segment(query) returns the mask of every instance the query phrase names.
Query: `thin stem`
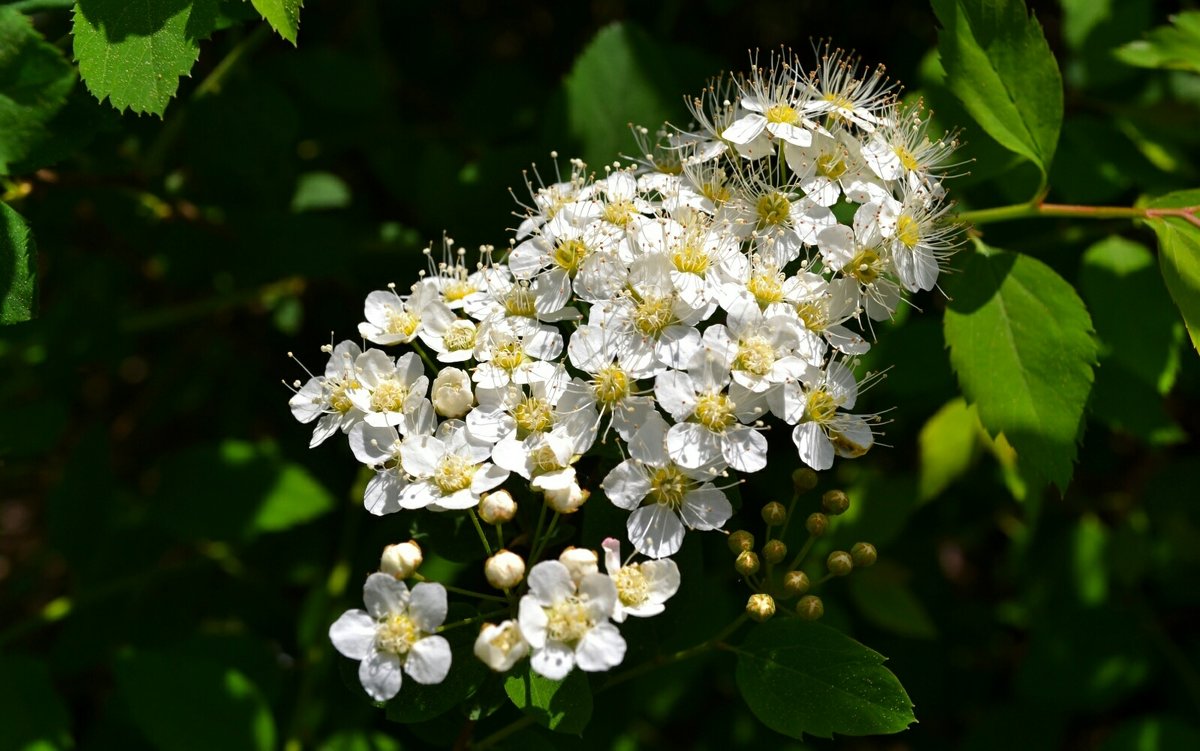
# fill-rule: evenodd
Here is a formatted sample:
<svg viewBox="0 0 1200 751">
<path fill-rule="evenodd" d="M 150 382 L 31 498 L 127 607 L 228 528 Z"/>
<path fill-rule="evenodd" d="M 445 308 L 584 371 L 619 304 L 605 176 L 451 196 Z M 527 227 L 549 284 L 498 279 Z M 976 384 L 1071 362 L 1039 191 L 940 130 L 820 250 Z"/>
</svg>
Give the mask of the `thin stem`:
<svg viewBox="0 0 1200 751">
<path fill-rule="evenodd" d="M 1181 218 L 1200 228 L 1200 206 L 1172 208 L 1149 208 L 1110 206 L 1094 206 L 1033 202 L 962 212 L 955 215 L 954 219 L 965 224 L 986 224 L 1028 218 L 1055 217 L 1066 217 L 1090 219 L 1143 219 L 1173 217 Z"/>
<path fill-rule="evenodd" d="M 533 535 L 530 539 L 530 543 L 531 554 L 527 565 L 531 567 L 538 561 L 534 553 L 540 541 L 540 536 L 545 520 L 547 505 L 543 500 L 538 516 Z"/>
<path fill-rule="evenodd" d="M 486 554 L 490 557 L 493 552 L 474 508 L 468 510 L 469 516 L 482 543 Z"/>
<path fill-rule="evenodd" d="M 810 534 L 807 540 L 801 549 L 796 555 L 786 569 L 789 571 L 795 570 L 803 561 L 815 542 L 816 537 Z"/>
<path fill-rule="evenodd" d="M 507 599 L 500 596 L 477 592 L 452 585 L 445 584 L 441 584 L 447 591 L 467 596 L 485 600 L 507 603 Z M 414 574 L 413 578 L 420 582 L 430 581 L 420 574 Z"/>
<path fill-rule="evenodd" d="M 435 374 L 440 372 L 440 368 L 428 354 L 425 349 L 421 346 L 419 342 L 414 339 L 410 344 L 424 362 Z"/>
<path fill-rule="evenodd" d="M 561 514 L 555 511 L 546 529 L 545 533 L 538 542 L 538 545 L 531 555 L 530 565 L 536 562 L 544 551 L 549 541 L 552 537 Z"/>
<path fill-rule="evenodd" d="M 462 626 L 467 625 L 499 615 L 505 614 L 509 612 L 507 608 L 503 608 L 478 615 L 443 625 L 437 629 L 437 633 L 441 633 Z"/>
</svg>

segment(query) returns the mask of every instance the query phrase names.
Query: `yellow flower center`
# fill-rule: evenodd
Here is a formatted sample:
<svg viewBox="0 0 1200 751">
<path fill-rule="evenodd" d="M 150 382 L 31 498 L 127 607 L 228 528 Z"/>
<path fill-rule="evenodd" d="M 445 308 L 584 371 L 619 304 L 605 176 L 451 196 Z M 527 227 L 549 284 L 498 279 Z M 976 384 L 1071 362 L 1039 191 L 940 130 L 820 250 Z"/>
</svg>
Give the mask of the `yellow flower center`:
<svg viewBox="0 0 1200 751">
<path fill-rule="evenodd" d="M 528 286 L 518 284 L 513 286 L 504 298 L 504 306 L 508 316 L 534 317 L 536 313 L 534 295 Z"/>
<path fill-rule="evenodd" d="M 759 229 L 783 224 L 790 219 L 791 204 L 786 195 L 776 191 L 760 196 L 756 204 L 756 209 Z"/>
<path fill-rule="evenodd" d="M 835 93 L 831 92 L 824 95 L 823 99 L 836 107 L 843 109 L 850 110 L 854 110 L 854 104 L 852 100 L 843 93 Z"/>
<path fill-rule="evenodd" d="M 911 249 L 919 243 L 920 239 L 920 231 L 919 222 L 911 216 L 907 214 L 902 214 L 898 219 L 896 231 L 896 236 L 905 247 Z"/>
<path fill-rule="evenodd" d="M 448 302 L 452 302 L 464 299 L 467 296 L 477 291 L 476 287 L 467 281 L 456 279 L 446 283 L 443 288 L 443 293 L 444 299 Z"/>
<path fill-rule="evenodd" d="M 385 380 L 378 384 L 371 396 L 370 405 L 373 411 L 380 412 L 400 412 L 409 393 L 408 387 L 395 380 Z"/>
<path fill-rule="evenodd" d="M 642 604 L 647 600 L 649 593 L 649 583 L 639 564 L 634 564 L 622 567 L 614 578 L 618 596 L 622 604 L 628 607 L 632 607 Z"/>
<path fill-rule="evenodd" d="M 762 309 L 773 303 L 781 302 L 784 298 L 782 284 L 785 275 L 771 270 L 760 270 L 752 275 L 747 284 L 747 288 Z"/>
<path fill-rule="evenodd" d="M 821 175 L 831 180 L 838 180 L 848 169 L 844 159 L 834 154 L 822 154 L 817 160 L 816 171 Z"/>
<path fill-rule="evenodd" d="M 903 146 L 898 145 L 893 148 L 894 153 L 895 153 L 904 169 L 911 171 L 917 171 L 920 166 L 915 156 Z"/>
<path fill-rule="evenodd" d="M 800 121 L 800 116 L 797 110 L 790 105 L 781 103 L 773 105 L 765 111 L 764 116 L 769 123 L 776 123 L 795 124 Z"/>
<path fill-rule="evenodd" d="M 681 272 L 704 275 L 708 269 L 710 260 L 703 248 L 691 243 L 685 243 L 671 255 L 671 259 L 676 269 Z"/>
<path fill-rule="evenodd" d="M 361 384 L 356 380 L 339 382 L 333 389 L 330 396 L 330 405 L 333 410 L 341 414 L 345 414 L 353 408 L 353 404 L 347 394 L 349 390 L 360 388 Z"/>
<path fill-rule="evenodd" d="M 698 423 L 714 432 L 723 432 L 737 421 L 733 411 L 733 403 L 726 394 L 719 393 L 707 393 L 698 397 L 694 415 Z"/>
<path fill-rule="evenodd" d="M 380 622 L 376 634 L 376 647 L 381 651 L 403 656 L 407 654 L 413 645 L 421 636 L 421 631 L 410 617 L 404 613 L 391 613 Z"/>
<path fill-rule="evenodd" d="M 492 362 L 498 367 L 511 373 L 524 362 L 525 356 L 520 342 L 514 341 L 509 341 L 501 343 L 497 346 L 493 354 Z"/>
<path fill-rule="evenodd" d="M 719 206 L 728 201 L 732 194 L 731 189 L 725 185 L 722 178 L 715 178 L 700 185 L 700 191 L 703 196 L 711 201 L 715 205 Z"/>
<path fill-rule="evenodd" d="M 618 366 L 613 364 L 604 367 L 596 375 L 593 387 L 594 394 L 598 402 L 607 407 L 612 407 L 627 397 L 630 392 L 629 376 Z"/>
<path fill-rule="evenodd" d="M 387 333 L 394 335 L 401 335 L 405 337 L 410 337 L 413 335 L 420 323 L 420 318 L 407 310 L 393 311 L 388 312 L 387 323 Z"/>
<path fill-rule="evenodd" d="M 465 458 L 454 454 L 448 454 L 441 459 L 433 476 L 433 482 L 444 495 L 449 495 L 470 487 L 478 467 Z"/>
<path fill-rule="evenodd" d="M 671 297 L 646 296 L 637 303 L 632 314 L 632 322 L 635 329 L 644 336 L 651 337 L 656 337 L 675 321 Z"/>
<path fill-rule="evenodd" d="M 573 278 L 578 271 L 589 250 L 585 243 L 578 239 L 571 239 L 563 242 L 556 247 L 552 254 L 552 260 L 555 265 L 568 272 L 569 276 Z"/>
<path fill-rule="evenodd" d="M 564 643 L 571 646 L 578 642 L 594 625 L 583 602 L 577 597 L 569 596 L 557 602 L 549 608 L 545 608 L 547 619 L 546 631 L 548 639 Z"/>
<path fill-rule="evenodd" d="M 543 399 L 535 397 L 529 397 L 522 400 L 513 411 L 513 416 L 517 426 L 517 437 L 522 440 L 530 434 L 546 432 L 553 427 L 555 419 L 552 407 Z"/>
<path fill-rule="evenodd" d="M 810 392 L 807 396 L 806 412 L 810 420 L 819 424 L 826 424 L 832 420 L 837 412 L 838 404 L 834 397 L 824 390 L 817 389 Z"/>
<path fill-rule="evenodd" d="M 633 217 L 637 214 L 637 210 L 632 202 L 627 200 L 610 202 L 606 204 L 603 211 L 602 218 L 606 221 L 618 226 L 624 227 L 629 224 Z"/>
<path fill-rule="evenodd" d="M 451 324 L 446 330 L 443 336 L 443 343 L 448 351 L 461 351 L 474 348 L 476 338 L 476 328 L 470 321 L 458 320 Z"/>
<path fill-rule="evenodd" d="M 797 314 L 804 324 L 810 331 L 819 332 L 823 331 L 828 325 L 828 321 L 827 308 L 815 302 L 810 301 L 797 304 L 796 309 Z"/>
<path fill-rule="evenodd" d="M 553 450 L 550 446 L 543 445 L 534 452 L 531 457 L 533 468 L 535 474 L 542 474 L 558 470 L 563 468 Z"/>
<path fill-rule="evenodd" d="M 871 284 L 879 278 L 883 270 L 883 261 L 876 248 L 862 248 L 845 267 L 844 271 L 856 279 L 862 284 L 867 285 Z"/>
<path fill-rule="evenodd" d="M 679 469 L 673 465 L 668 465 L 667 467 L 655 469 L 650 476 L 650 489 L 647 496 L 652 502 L 666 506 L 671 509 L 678 510 L 682 505 L 684 497 L 691 489 L 693 482 Z"/>
<path fill-rule="evenodd" d="M 749 339 L 739 342 L 739 348 L 732 367 L 736 370 L 742 370 L 758 376 L 764 376 L 769 373 L 776 359 L 774 348 L 768 340 L 761 336 L 754 336 Z"/>
</svg>

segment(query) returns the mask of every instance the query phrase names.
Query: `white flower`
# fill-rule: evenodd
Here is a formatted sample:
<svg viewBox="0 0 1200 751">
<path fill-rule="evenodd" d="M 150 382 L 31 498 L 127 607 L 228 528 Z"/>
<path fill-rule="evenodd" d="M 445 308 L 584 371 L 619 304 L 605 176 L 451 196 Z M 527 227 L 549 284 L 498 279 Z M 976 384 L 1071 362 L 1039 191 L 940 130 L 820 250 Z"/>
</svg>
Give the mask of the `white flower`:
<svg viewBox="0 0 1200 751">
<path fill-rule="evenodd" d="M 949 204 L 932 203 L 928 196 L 918 191 L 909 190 L 905 195 L 902 202 L 886 201 L 882 204 L 879 214 L 880 233 L 890 241 L 893 268 L 902 285 L 911 292 L 934 289 L 942 262 L 957 247 L 960 231 L 958 225 L 943 222 L 943 218 L 949 209 Z"/>
<path fill-rule="evenodd" d="M 465 371 L 455 368 L 444 368 L 438 373 L 433 382 L 431 390 L 431 399 L 434 407 L 439 415 L 449 418 L 463 418 L 474 404 L 475 399 L 471 386 L 470 378 Z"/>
<path fill-rule="evenodd" d="M 622 565 L 620 557 L 620 542 L 614 538 L 607 538 L 601 544 L 605 551 L 605 566 L 616 587 L 617 597 L 612 618 L 617 623 L 625 622 L 626 616 L 647 617 L 659 614 L 665 610 L 664 602 L 676 593 L 680 585 L 679 569 L 673 561 L 665 559 Z"/>
<path fill-rule="evenodd" d="M 513 620 L 506 620 L 498 625 L 489 623 L 484 624 L 475 642 L 474 649 L 475 655 L 490 668 L 497 672 L 504 672 L 510 669 L 529 652 L 529 645 L 524 638 L 517 622 Z"/>
<path fill-rule="evenodd" d="M 502 484 L 508 478 L 509 472 L 486 461 L 491 453 L 489 446 L 471 437 L 462 421 L 449 420 L 439 425 L 435 436 L 422 435 L 406 438 L 401 449 L 401 460 L 405 471 L 414 479 L 400 494 L 399 503 L 402 508 L 415 509 L 433 505 L 441 509 L 465 509 L 475 507 L 479 502 L 481 494 Z"/>
<path fill-rule="evenodd" d="M 423 561 L 423 554 L 421 549 L 415 541 L 411 540 L 406 542 L 386 546 L 381 556 L 380 567 L 380 572 L 391 575 L 398 579 L 405 579 L 413 574 Z"/>
<path fill-rule="evenodd" d="M 403 672 L 420 684 L 437 684 L 445 679 L 451 664 L 451 650 L 446 638 L 434 634 L 444 621 L 447 613 L 447 592 L 440 584 L 420 583 L 409 589 L 403 582 L 388 574 L 376 573 L 368 577 L 362 589 L 366 611 L 359 609 L 349 610 L 330 626 L 329 635 L 334 647 L 346 657 L 360 661 L 359 680 L 369 696 L 376 701 L 388 701 L 400 691 Z"/>
<path fill-rule="evenodd" d="M 814 470 L 822 471 L 831 468 L 835 454 L 852 459 L 865 454 L 873 444 L 873 430 L 865 417 L 840 411 L 853 409 L 857 398 L 859 387 L 852 371 L 842 363 L 834 361 L 829 363 L 824 371 L 813 369 L 806 374 L 801 382 L 790 382 L 767 396 L 774 413 L 790 424 L 795 424 L 793 439 L 801 459 Z"/>
<path fill-rule="evenodd" d="M 363 419 L 364 412 L 357 408 L 348 395 L 351 390 L 359 388 L 358 375 L 362 354 L 360 348 L 352 341 L 344 341 L 331 349 L 322 348 L 331 353 L 323 376 L 311 376 L 289 401 L 289 406 L 296 419 L 302 423 L 308 423 L 318 419 L 310 444 L 310 448 L 320 444 L 337 431 L 347 432 L 357 423 Z"/>
<path fill-rule="evenodd" d="M 837 203 L 843 192 L 850 201 L 863 203 L 889 194 L 874 174 L 868 169 L 860 154 L 859 142 L 847 132 L 841 131 L 834 137 L 818 135 L 809 147 L 803 148 L 788 145 L 786 149 L 786 160 L 802 190 L 817 205 L 831 207 Z"/>
<path fill-rule="evenodd" d="M 891 317 L 900 301 L 901 294 L 899 286 L 888 277 L 893 271 L 892 257 L 880 228 L 883 206 L 896 203 L 890 197 L 883 204 L 872 202 L 861 205 L 854 214 L 853 228 L 840 224 L 823 230 L 817 238 L 822 257 L 829 267 L 857 283 L 859 287 L 859 303 L 872 320 L 885 320 Z M 894 216 L 894 210 L 888 208 L 889 216 Z"/>
<path fill-rule="evenodd" d="M 828 44 L 821 52 L 818 69 L 811 75 L 813 98 L 804 104 L 804 112 L 832 116 L 853 124 L 870 133 L 881 120 L 881 114 L 885 113 L 894 101 L 897 85 L 888 80 L 881 66 L 868 73 L 864 70 L 860 76 L 860 59 L 841 50 L 830 50 Z"/>
<path fill-rule="evenodd" d="M 799 68 L 793 56 L 777 58 L 773 56 L 765 68 L 755 66 L 748 77 L 737 82 L 742 95 L 740 104 L 747 111 L 722 132 L 722 137 L 735 144 L 749 144 L 766 135 L 798 146 L 808 146 L 811 142 L 814 130 L 823 130 L 815 123 L 803 116 L 803 107 L 808 88 L 806 82 L 798 76 Z"/>
<path fill-rule="evenodd" d="M 575 378 L 568 388 L 577 391 L 579 404 L 589 404 L 604 414 L 610 415 L 611 423 L 624 440 L 628 440 L 654 407 L 653 397 L 635 395 L 636 379 L 619 364 L 619 357 L 628 339 L 619 333 L 597 326 L 585 325 L 579 327 L 570 337 L 567 348 L 572 365 L 593 377 L 587 381 Z"/>
<path fill-rule="evenodd" d="M 794 312 L 807 329 L 820 335 L 835 349 L 844 354 L 857 355 L 867 352 L 871 346 L 861 335 L 839 324 L 855 317 L 858 313 L 861 295 L 858 281 L 850 276 L 827 281 L 822 276 L 808 272 L 802 272 L 795 277 L 801 284 L 802 293 L 794 301 Z"/>
<path fill-rule="evenodd" d="M 830 209 L 819 205 L 807 196 L 795 197 L 759 178 L 747 180 L 737 196 L 729 202 L 728 209 L 733 218 L 733 230 L 741 237 L 753 238 L 759 255 L 781 269 L 801 256 L 806 245 L 815 245 L 818 233 L 824 228 L 835 225 L 837 221 Z"/>
<path fill-rule="evenodd" d="M 490 585 L 495 588 L 504 590 L 513 588 L 523 580 L 526 570 L 524 559 L 516 553 L 502 549 L 487 559 L 484 566 L 485 577 Z"/>
<path fill-rule="evenodd" d="M 573 581 L 578 584 L 585 575 L 599 572 L 599 559 L 597 553 L 590 549 L 569 546 L 562 551 L 558 560 L 566 567 Z"/>
<path fill-rule="evenodd" d="M 436 422 L 432 409 L 426 400 L 418 408 L 405 416 L 399 428 L 391 426 L 372 426 L 361 422 L 352 428 L 348 437 L 352 452 L 359 461 L 375 469 L 376 473 L 367 484 L 364 494 L 364 508 L 376 515 L 395 513 L 400 510 L 400 494 L 408 486 L 409 478 L 403 470 L 401 456 L 403 441 L 401 435 L 427 435 L 433 433 Z"/>
<path fill-rule="evenodd" d="M 421 333 L 423 326 L 434 320 L 453 320 L 453 314 L 441 300 L 438 291 L 429 285 L 416 285 L 407 299 L 400 296 L 393 290 L 371 292 L 366 299 L 364 310 L 365 322 L 359 324 L 359 333 L 365 339 L 374 343 L 386 345 L 411 342 Z"/>
<path fill-rule="evenodd" d="M 404 422 L 405 415 L 418 408 L 423 401 L 428 387 L 428 378 L 424 373 L 423 365 L 417 355 L 411 352 L 402 355 L 394 361 L 380 350 L 367 350 L 359 361 L 359 386 L 346 393 L 355 407 L 366 413 L 364 420 L 372 426 L 399 425 Z"/>
<path fill-rule="evenodd" d="M 729 361 L 733 379 L 739 385 L 755 393 L 762 393 L 775 384 L 800 377 L 808 367 L 823 364 L 826 345 L 819 336 L 803 327 L 797 316 L 785 306 L 770 310 L 771 314 L 765 316 L 752 296 L 744 294 L 728 306 L 727 325 L 711 325 L 704 333 L 705 345 L 715 351 L 722 352 Z"/>
<path fill-rule="evenodd" d="M 696 469 L 681 467 L 669 458 L 666 448 L 667 424 L 656 412 L 629 444 L 631 458 L 618 465 L 602 481 L 601 486 L 614 505 L 632 512 L 627 523 L 629 538 L 637 551 L 651 558 L 661 558 L 675 554 L 682 544 L 685 528 L 704 530 L 720 529 L 734 512 L 722 491 L 709 482 L 724 469 L 724 462 Z"/>
<path fill-rule="evenodd" d="M 532 568 L 528 575 L 529 593 L 522 597 L 519 607 L 519 620 L 521 631 L 532 648 L 531 669 L 550 680 L 563 680 L 575 666 L 585 671 L 605 671 L 621 663 L 627 644 L 609 620 L 615 606 L 617 593 L 613 579 L 598 573 L 584 574 L 577 586 L 566 566 L 556 561 L 543 561 Z"/>
</svg>

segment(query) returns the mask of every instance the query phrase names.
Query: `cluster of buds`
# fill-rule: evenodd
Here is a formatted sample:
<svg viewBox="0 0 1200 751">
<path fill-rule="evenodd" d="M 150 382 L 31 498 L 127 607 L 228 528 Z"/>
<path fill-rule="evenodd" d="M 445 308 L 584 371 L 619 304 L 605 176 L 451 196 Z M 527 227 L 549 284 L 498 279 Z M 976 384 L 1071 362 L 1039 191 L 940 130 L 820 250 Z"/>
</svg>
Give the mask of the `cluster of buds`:
<svg viewBox="0 0 1200 751">
<path fill-rule="evenodd" d="M 718 79 L 689 103 L 696 122 L 689 130 L 665 128 L 652 146 L 644 129 L 636 131 L 643 154 L 628 165 L 615 162 L 598 175 L 577 159 L 548 186 L 538 177 L 506 255 L 486 245 L 473 267 L 447 237 L 439 262 L 428 248 L 429 270 L 404 293 L 394 285 L 367 295 L 359 333 L 373 348 L 346 341 L 328 346 L 325 372 L 297 385 L 290 407 L 301 422 L 316 422 L 312 446 L 343 432 L 355 457 L 374 472 L 363 497 L 366 510 L 379 515 L 405 510 L 465 512 L 496 526 L 498 553 L 479 532 L 488 556 L 486 578 L 514 602 L 513 619 L 484 628 L 479 656 L 499 671 L 528 646 L 534 670 L 552 678 L 576 665 L 585 670 L 608 669 L 623 655 L 618 613 L 642 614 L 620 592 L 651 593 L 647 570 L 677 583 L 678 571 L 668 559 L 679 550 L 688 530 L 721 530 L 734 512 L 724 490 L 766 466 L 768 423 L 788 425 L 799 460 L 814 471 L 828 470 L 836 457 L 859 458 L 875 444 L 878 417 L 854 412 L 860 392 L 876 376 L 856 373 L 856 358 L 870 348 L 871 321 L 890 318 L 905 293 L 932 289 L 957 237 L 942 184 L 955 141 L 933 135 L 919 105 L 900 104 L 895 83 L 842 52 L 824 49 L 811 73 L 788 51 L 742 76 Z M 644 562 L 576 578 L 566 562 L 537 562 L 559 516 L 580 511 L 598 486 L 607 500 L 628 513 L 625 535 Z M 759 553 L 738 533 L 738 571 L 752 580 L 761 565 L 778 566 L 789 556 L 784 542 L 770 533 L 791 515 L 778 503 L 763 507 L 769 537 Z M 595 478 L 581 473 L 579 459 L 612 440 L 625 460 Z M 757 591 L 752 611 L 765 618 L 774 608 L 771 591 Z M 513 497 L 540 499 L 538 512 L 521 517 Z M 528 544 L 530 564 L 509 549 Z M 819 537 L 820 519 L 810 518 L 810 533 Z M 793 575 L 791 592 L 808 586 Z M 506 540 L 503 525 L 520 527 Z M 396 357 L 377 347 L 400 347 Z"/>
<path fill-rule="evenodd" d="M 788 548 L 782 538 L 786 533 L 798 499 L 817 485 L 817 475 L 809 469 L 798 469 L 793 474 L 794 495 L 789 507 L 774 500 L 762 506 L 761 517 L 766 526 L 766 540 L 756 553 L 754 534 L 744 529 L 733 532 L 728 537 L 729 548 L 735 556 L 734 569 L 754 591 L 747 601 L 746 612 L 752 619 L 762 622 L 776 615 L 777 601 L 799 597 L 793 611 L 804 620 L 818 620 L 824 613 L 824 602 L 811 591 L 833 578 L 849 575 L 856 568 L 867 568 L 876 562 L 877 550 L 868 542 L 858 542 L 849 551 L 835 550 L 827 555 L 824 574 L 814 581 L 802 568 L 806 557 L 816 540 L 828 534 L 832 517 L 840 516 L 850 508 L 849 496 L 842 490 L 829 490 L 821 496 L 821 511 L 810 513 L 804 521 L 808 540 L 786 566 L 779 567 L 788 557 Z"/>
</svg>

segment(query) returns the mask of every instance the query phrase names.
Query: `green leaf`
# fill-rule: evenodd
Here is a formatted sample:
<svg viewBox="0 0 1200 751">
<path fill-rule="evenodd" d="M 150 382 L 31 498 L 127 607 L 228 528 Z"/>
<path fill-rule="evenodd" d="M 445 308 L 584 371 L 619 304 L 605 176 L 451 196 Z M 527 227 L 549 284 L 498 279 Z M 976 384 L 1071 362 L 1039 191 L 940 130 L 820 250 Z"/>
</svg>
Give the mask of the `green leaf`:
<svg viewBox="0 0 1200 751">
<path fill-rule="evenodd" d="M 925 423 L 919 434 L 920 470 L 919 492 L 922 500 L 933 499 L 969 470 L 978 449 L 978 416 L 960 397 L 947 403 Z"/>
<path fill-rule="evenodd" d="M 1158 27 L 1147 33 L 1145 39 L 1128 43 L 1115 50 L 1116 57 L 1129 65 L 1148 68 L 1185 70 L 1200 73 L 1200 11 L 1187 11 L 1171 17 L 1171 24 Z"/>
<path fill-rule="evenodd" d="M 310 172 L 300 176 L 295 193 L 292 199 L 291 209 L 293 213 L 308 211 L 344 208 L 351 203 L 351 193 L 349 188 L 341 178 L 334 174 L 326 172 Z"/>
<path fill-rule="evenodd" d="M 849 591 L 855 605 L 866 618 L 877 626 L 900 636 L 922 639 L 932 639 L 937 637 L 937 629 L 928 611 L 907 585 L 908 573 L 884 560 L 869 568 L 856 572 L 849 579 Z M 974 431 L 974 417 L 972 414 L 972 428 Z"/>
<path fill-rule="evenodd" d="M 1063 88 L 1058 66 L 1038 22 L 1028 14 L 1023 0 L 932 0 L 935 13 L 943 28 L 938 33 L 938 47 L 947 76 L 947 85 L 981 127 L 1002 146 L 1025 157 L 1038 166 L 1044 176 L 1048 174 L 1056 147 L 1063 114 Z"/>
<path fill-rule="evenodd" d="M 22 216 L 6 204 L 0 203 L 0 325 L 31 320 L 34 316 L 37 293 L 36 247 L 32 235 Z"/>
<path fill-rule="evenodd" d="M 1017 453 L 1022 473 L 1035 487 L 1050 481 L 1063 490 L 1070 481 L 1085 406 L 1092 386 L 1097 350 L 1088 313 L 1072 286 L 1043 263 L 1027 255 L 992 249 L 978 242 L 978 251 L 970 255 L 963 270 L 946 284 L 950 302 L 944 318 L 944 332 L 952 364 L 966 399 L 977 407 L 982 424 L 993 436 L 1002 432 Z"/>
<path fill-rule="evenodd" d="M 524 712 L 533 716 L 538 723 L 552 730 L 564 733 L 580 735 L 591 718 L 593 706 L 591 691 L 585 673 L 575 669 L 563 681 L 552 681 L 530 670 L 527 662 L 507 677 L 504 687 L 512 703 Z"/>
<path fill-rule="evenodd" d="M 1194 347 L 1200 352 L 1200 228 L 1180 217 L 1154 218 L 1149 223 L 1159 239 L 1159 266 L 1168 290 L 1182 316 Z M 1152 208 L 1180 208 L 1200 205 L 1200 190 L 1174 192 L 1151 201 L 1148 206 Z"/>
<path fill-rule="evenodd" d="M 11 7 L 0 7 L 0 175 L 7 174 L 11 164 L 22 160 L 47 138 L 46 126 L 64 105 L 75 80 L 73 68 L 56 47 L 47 43 L 33 27 L 30 19 Z"/>
<path fill-rule="evenodd" d="M 74 53 L 79 65 L 79 71 L 89 91 L 101 101 L 106 98 L 119 111 L 147 112 L 161 116 L 177 90 L 180 76 L 189 74 L 199 55 L 199 42 L 209 36 L 216 25 L 218 0 L 184 0 L 132 3 L 125 0 L 80 0 L 76 3 L 74 18 Z"/>
<path fill-rule="evenodd" d="M 49 671 L 43 662 L 21 655 L 0 656 L 0 704 L 3 708 L 4 721 L 0 723 L 0 749 L 25 749 L 40 751 L 54 751 L 73 747 L 70 732 L 70 718 L 66 708 L 54 689 Z"/>
<path fill-rule="evenodd" d="M 155 747 L 167 751 L 207 751 L 218 748 L 228 751 L 267 751 L 275 747 L 276 728 L 269 706 L 259 690 L 243 673 L 208 660 L 203 660 L 180 653 L 143 651 L 120 659 L 115 670 L 118 690 L 134 722 Z"/>
<path fill-rule="evenodd" d="M 777 618 L 755 627 L 743 644 L 734 650 L 737 654 L 736 681 L 742 695 L 755 715 L 773 730 L 799 740 L 805 733 L 829 739 L 835 734 L 858 736 L 901 732 L 915 721 L 911 701 L 895 676 L 883 666 L 885 658 L 835 629 L 794 618 Z"/>
<path fill-rule="evenodd" d="M 262 16 L 281 37 L 296 46 L 300 20 L 299 15 L 302 4 L 302 0 L 251 0 L 254 6 Z"/>
</svg>

